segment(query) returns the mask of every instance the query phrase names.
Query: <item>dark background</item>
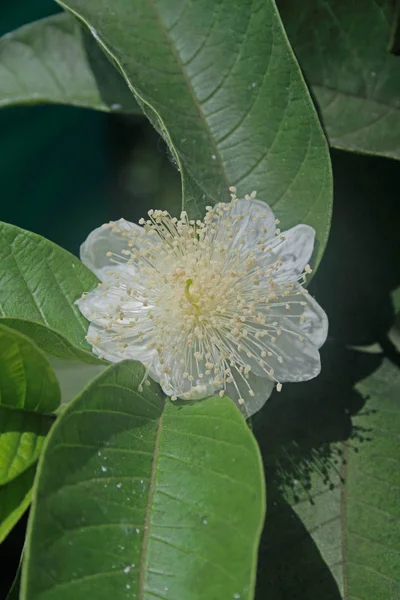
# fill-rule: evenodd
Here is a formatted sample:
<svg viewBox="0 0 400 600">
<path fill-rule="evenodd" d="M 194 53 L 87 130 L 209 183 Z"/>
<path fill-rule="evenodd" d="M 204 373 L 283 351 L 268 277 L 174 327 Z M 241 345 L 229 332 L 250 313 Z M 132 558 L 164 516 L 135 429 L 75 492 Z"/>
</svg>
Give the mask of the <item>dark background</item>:
<svg viewBox="0 0 400 600">
<path fill-rule="evenodd" d="M 400 285 L 400 242 L 399 229 L 400 205 L 398 195 L 399 165 L 394 161 L 332 150 L 335 191 L 333 222 L 329 243 L 319 270 L 311 284 L 310 290 L 327 312 L 330 320 L 330 336 L 322 351 L 323 371 L 317 379 L 306 384 L 286 385 L 280 396 L 274 395 L 255 419 L 254 428 L 263 453 L 268 483 L 268 518 L 260 549 L 257 600 L 340 600 L 337 587 L 312 540 L 281 494 L 279 478 L 290 479 L 302 477 L 306 487 L 316 455 L 322 465 L 330 463 L 330 443 L 349 439 L 352 435 L 351 416 L 362 408 L 364 401 L 354 390 L 355 383 L 378 368 L 383 355 L 358 352 L 350 347 L 379 342 L 388 356 L 399 365 L 398 355 L 388 336 L 395 319 L 391 293 Z M 39 233 L 76 254 L 81 243 L 92 229 L 104 222 L 121 217 L 136 221 L 150 208 L 180 207 L 180 181 L 163 143 L 144 118 L 129 118 L 67 107 L 35 106 L 0 110 L 0 219 Z M 0 6 L 0 34 L 58 11 L 53 0 L 3 0 Z M 22 519 L 0 548 L 0 598 L 4 598 L 14 577 L 23 543 L 26 519 Z M 279 457 L 281 447 L 290 448 L 294 440 L 297 449 L 285 464 Z M 293 549 L 295 539 L 306 539 L 299 554 Z"/>
</svg>

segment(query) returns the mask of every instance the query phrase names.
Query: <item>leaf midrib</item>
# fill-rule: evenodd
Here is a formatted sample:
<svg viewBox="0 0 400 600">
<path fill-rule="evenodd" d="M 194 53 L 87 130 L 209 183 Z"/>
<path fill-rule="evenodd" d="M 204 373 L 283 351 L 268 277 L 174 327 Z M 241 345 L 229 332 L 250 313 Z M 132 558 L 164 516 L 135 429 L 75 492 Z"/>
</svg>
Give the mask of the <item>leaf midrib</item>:
<svg viewBox="0 0 400 600">
<path fill-rule="evenodd" d="M 194 106 L 198 114 L 203 125 L 211 146 L 215 154 L 217 163 L 221 171 L 222 176 L 226 189 L 229 187 L 223 162 L 219 148 L 214 138 L 205 116 L 199 99 L 196 94 L 195 90 L 184 68 L 184 66 L 180 56 L 177 51 L 169 33 L 164 24 L 155 4 L 155 0 L 147 0 L 154 13 L 164 38 L 181 73 L 190 95 L 193 101 Z"/>
<path fill-rule="evenodd" d="M 343 445 L 343 457 L 341 477 L 341 496 L 340 517 L 341 539 L 342 570 L 343 584 L 343 600 L 349 600 L 349 594 L 347 574 L 346 549 L 346 520 L 347 498 L 346 479 L 348 471 L 349 450 L 348 441 L 345 441 Z"/>
<path fill-rule="evenodd" d="M 144 530 L 142 542 L 142 556 L 138 588 L 138 600 L 144 600 L 145 582 L 147 562 L 146 561 L 146 555 L 148 543 L 148 533 L 150 522 L 150 516 L 155 487 L 155 481 L 157 473 L 157 465 L 159 453 L 159 447 L 162 428 L 162 423 L 166 405 L 166 401 L 164 398 L 164 405 L 158 421 L 157 428 L 151 472 L 150 477 L 149 491 L 148 496 L 146 510 L 144 525 Z"/>
</svg>

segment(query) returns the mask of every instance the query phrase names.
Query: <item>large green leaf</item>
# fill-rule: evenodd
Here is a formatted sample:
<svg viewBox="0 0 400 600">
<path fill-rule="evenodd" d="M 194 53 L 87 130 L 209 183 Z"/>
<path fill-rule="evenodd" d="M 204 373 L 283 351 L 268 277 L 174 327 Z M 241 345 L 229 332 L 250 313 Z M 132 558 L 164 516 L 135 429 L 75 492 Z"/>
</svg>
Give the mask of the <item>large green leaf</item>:
<svg viewBox="0 0 400 600">
<path fill-rule="evenodd" d="M 29 524 L 21 591 L 21 599 L 120 599 L 129 597 L 145 599 L 190 599 L 252 598 L 257 545 L 264 512 L 264 487 L 260 457 L 254 438 L 233 402 L 226 398 L 213 398 L 200 402 L 178 406 L 163 398 L 156 383 L 137 391 L 145 370 L 141 365 L 127 361 L 110 367 L 65 410 L 50 434 L 40 462 L 39 473 Z"/>
<path fill-rule="evenodd" d="M 0 485 L 7 483 L 29 467 L 38 459 L 43 442 L 52 422 L 51 418 L 44 413 L 54 412 L 60 403 L 60 388 L 55 375 L 45 355 L 27 338 L 16 331 L 0 325 Z"/>
<path fill-rule="evenodd" d="M 286 500 L 278 510 L 273 506 L 269 518 L 281 521 L 280 537 L 277 529 L 278 546 L 270 549 L 273 573 L 267 584 L 269 600 L 304 600 L 303 591 L 307 588 L 307 599 L 348 600 L 386 600 L 400 597 L 399 549 L 400 545 L 400 507 L 399 503 L 400 483 L 399 469 L 400 445 L 400 374 L 397 366 L 385 359 L 380 368 L 357 385 L 356 389 L 366 403 L 359 413 L 352 418 L 352 436 L 344 445 L 343 459 L 334 463 L 333 457 L 339 458 L 340 445 L 329 455 L 322 452 L 312 466 L 312 471 L 307 487 L 299 479 L 291 482 L 292 491 L 286 488 Z M 280 591 L 271 589 L 271 579 L 282 577 Z M 275 527 L 271 524 L 270 535 Z M 330 420 L 335 418 L 328 412 Z"/>
<path fill-rule="evenodd" d="M 101 110 L 110 110 L 130 112 L 141 112 L 122 77 L 110 64 L 103 54 L 74 18 L 66 13 L 45 18 L 24 26 L 0 38 L 0 107 L 18 104 L 29 104 L 48 103 L 67 104 Z"/>
<path fill-rule="evenodd" d="M 32 489 L 36 468 L 36 464 L 32 466 L 7 484 L 0 486 L 0 543 L 2 542 L 27 509 L 30 503 L 32 494 Z"/>
<path fill-rule="evenodd" d="M 400 158 L 400 59 L 387 51 L 392 18 L 392 3 L 388 0 L 310 0 L 301 3 L 295 0 L 278 0 L 278 5 L 290 39 L 318 102 L 331 146 L 362 152 Z"/>
<path fill-rule="evenodd" d="M 202 217 L 208 204 L 228 198 L 228 186 L 236 185 L 242 196 L 256 188 L 259 197 L 273 206 L 285 229 L 302 221 L 315 227 L 319 244 L 316 262 L 321 258 L 328 234 L 331 206 L 331 174 L 327 146 L 314 108 L 281 24 L 274 2 L 270 0 L 200 0 L 196 2 L 185 0 L 137 0 L 134 4 L 129 0 L 68 0 L 58 2 L 77 15 L 89 27 L 92 34 L 125 76 L 139 104 L 166 140 L 183 177 L 183 204 L 193 217 Z"/>
<path fill-rule="evenodd" d="M 88 324 L 74 303 L 84 292 L 93 288 L 98 281 L 94 274 L 75 257 L 51 242 L 37 235 L 8 224 L 0 223 L 0 322 L 16 329 L 33 338 L 37 345 L 48 353 L 61 358 L 73 358 L 95 363 L 100 362 L 91 352 L 90 347 L 85 338 L 87 332 Z"/>
</svg>

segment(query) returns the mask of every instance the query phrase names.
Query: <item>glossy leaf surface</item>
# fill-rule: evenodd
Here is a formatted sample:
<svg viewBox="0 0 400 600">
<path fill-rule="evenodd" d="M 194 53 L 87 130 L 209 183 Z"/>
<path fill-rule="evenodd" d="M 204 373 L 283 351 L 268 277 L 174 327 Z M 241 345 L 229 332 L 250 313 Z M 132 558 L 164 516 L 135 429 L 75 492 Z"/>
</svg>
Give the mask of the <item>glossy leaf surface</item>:
<svg viewBox="0 0 400 600">
<path fill-rule="evenodd" d="M 271 0 L 217 0 L 203 0 L 193 3 L 186 0 L 139 0 L 133 4 L 128 0 L 69 0 L 59 3 L 78 16 L 124 75 L 141 107 L 167 142 L 183 177 L 183 204 L 192 217 L 203 217 L 206 205 L 229 199 L 228 186 L 236 185 L 241 196 L 256 189 L 259 197 L 273 207 L 285 229 L 304 221 L 317 230 L 318 250 L 314 260 L 318 263 L 326 243 L 330 220 L 332 187 L 329 157 L 326 143 L 314 108 L 281 24 L 275 5 Z"/>
<path fill-rule="evenodd" d="M 39 467 L 39 478 L 31 514 L 22 580 L 21 598 L 37 599 L 96 598 L 100 600 L 112 597 L 116 600 L 129 597 L 148 599 L 162 597 L 168 599 L 233 598 L 252 599 L 257 546 L 264 513 L 264 488 L 260 458 L 256 444 L 244 420 L 231 400 L 217 397 L 193 404 L 178 406 L 163 398 L 155 384 L 137 391 L 145 369 L 136 363 L 124 362 L 109 368 L 65 410 L 49 436 Z"/>
</svg>

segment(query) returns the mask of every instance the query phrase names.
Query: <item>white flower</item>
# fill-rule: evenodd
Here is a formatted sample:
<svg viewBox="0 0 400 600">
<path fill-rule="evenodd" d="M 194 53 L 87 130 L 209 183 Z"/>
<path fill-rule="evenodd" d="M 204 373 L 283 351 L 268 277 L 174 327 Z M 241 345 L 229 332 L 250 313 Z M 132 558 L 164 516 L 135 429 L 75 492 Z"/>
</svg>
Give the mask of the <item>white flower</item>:
<svg viewBox="0 0 400 600">
<path fill-rule="evenodd" d="M 296 382 L 311 379 L 320 373 L 319 348 L 326 339 L 328 322 L 325 313 L 303 287 L 314 242 L 314 230 L 306 225 L 298 225 L 281 235 L 271 209 L 252 194 L 243 200 L 236 199 L 235 188 L 231 188 L 232 202 L 209 207 L 203 221 L 190 221 L 183 211 L 179 220 L 162 211 L 149 211 L 149 220 L 140 219 L 142 227 L 123 220 L 94 229 L 81 248 L 81 259 L 103 282 L 76 302 L 83 314 L 90 322 L 87 338 L 96 354 L 112 362 L 129 358 L 141 361 L 147 367 L 147 374 L 160 383 L 165 393 L 175 399 L 201 399 L 216 393 L 228 394 L 247 417 L 261 408 L 275 385 L 280 391 L 282 382 Z"/>
</svg>

